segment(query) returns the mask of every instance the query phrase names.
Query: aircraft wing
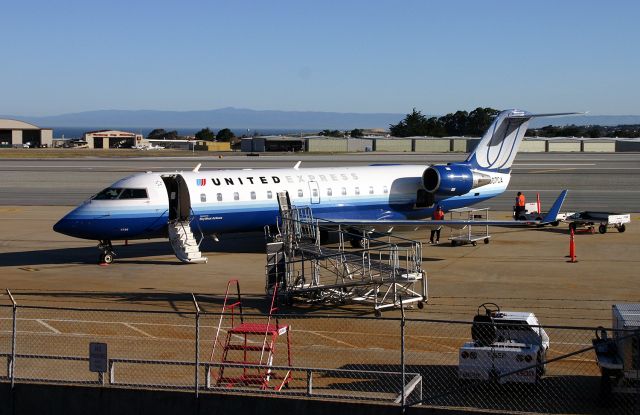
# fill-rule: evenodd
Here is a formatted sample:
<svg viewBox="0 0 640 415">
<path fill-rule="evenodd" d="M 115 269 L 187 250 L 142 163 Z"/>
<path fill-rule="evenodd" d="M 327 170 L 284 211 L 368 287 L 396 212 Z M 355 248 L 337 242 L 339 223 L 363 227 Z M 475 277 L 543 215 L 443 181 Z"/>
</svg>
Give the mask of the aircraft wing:
<svg viewBox="0 0 640 415">
<path fill-rule="evenodd" d="M 420 220 L 401 220 L 387 219 L 372 221 L 373 220 L 335 219 L 331 221 L 324 221 L 318 218 L 320 226 L 326 226 L 339 225 L 345 227 L 351 226 L 361 228 L 365 228 L 371 232 L 375 232 L 388 233 L 394 231 L 413 231 L 421 229 L 436 229 L 443 226 L 459 229 L 469 226 L 523 227 L 532 227 L 550 224 L 558 221 L 557 217 L 567 194 L 568 190 L 563 190 L 558 197 L 549 211 L 541 220 L 529 220 L 525 221 L 521 220 L 430 220 L 426 219 Z"/>
</svg>

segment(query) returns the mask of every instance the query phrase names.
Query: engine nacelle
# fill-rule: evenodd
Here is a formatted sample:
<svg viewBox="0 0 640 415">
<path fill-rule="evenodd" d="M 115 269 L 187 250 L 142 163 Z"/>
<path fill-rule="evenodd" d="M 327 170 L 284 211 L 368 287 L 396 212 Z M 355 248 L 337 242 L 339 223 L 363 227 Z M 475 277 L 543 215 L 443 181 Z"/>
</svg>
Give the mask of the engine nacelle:
<svg viewBox="0 0 640 415">
<path fill-rule="evenodd" d="M 467 165 L 452 164 L 447 165 L 435 165 L 427 168 L 423 174 L 423 185 L 428 192 L 435 193 L 442 195 L 463 195 L 473 189 L 491 183 L 491 178 L 489 175 L 473 171 Z"/>
</svg>

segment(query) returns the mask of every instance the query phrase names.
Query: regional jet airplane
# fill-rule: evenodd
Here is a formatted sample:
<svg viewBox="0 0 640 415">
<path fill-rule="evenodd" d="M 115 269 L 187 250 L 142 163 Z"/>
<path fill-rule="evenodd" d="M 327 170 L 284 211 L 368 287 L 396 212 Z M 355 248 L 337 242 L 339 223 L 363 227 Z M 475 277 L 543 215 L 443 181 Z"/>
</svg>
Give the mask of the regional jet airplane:
<svg viewBox="0 0 640 415">
<path fill-rule="evenodd" d="M 478 203 L 505 192 L 510 179 L 510 169 L 529 122 L 533 117 L 574 114 L 573 113 L 535 114 L 515 109 L 502 111 L 495 119 L 474 150 L 465 161 L 443 165 L 376 165 L 360 167 L 300 168 L 298 163 L 294 168 L 202 171 L 140 173 L 121 179 L 83 203 L 54 225 L 54 231 L 75 237 L 99 241 L 100 262 L 112 263 L 114 254 L 111 241 L 169 237 L 177 257 L 184 262 L 205 262 L 190 228 L 200 229 L 202 236 L 258 230 L 276 223 L 279 214 L 278 193 L 287 191 L 293 205 L 311 207 L 315 216 L 335 222 L 382 227 L 434 225 L 435 221 L 427 221 L 438 204 L 445 211 Z M 557 202 L 548 215 L 536 224 L 553 223 L 559 207 Z M 489 221 L 490 225 L 510 225 L 514 221 Z"/>
</svg>

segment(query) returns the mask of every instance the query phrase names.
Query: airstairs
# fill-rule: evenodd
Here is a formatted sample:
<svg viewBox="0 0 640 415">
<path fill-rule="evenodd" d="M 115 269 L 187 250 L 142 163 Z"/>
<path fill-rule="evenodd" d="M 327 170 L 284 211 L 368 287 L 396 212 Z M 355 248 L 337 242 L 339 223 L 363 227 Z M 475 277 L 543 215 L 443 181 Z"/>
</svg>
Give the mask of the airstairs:
<svg viewBox="0 0 640 415">
<path fill-rule="evenodd" d="M 177 258 L 184 263 L 207 263 L 207 258 L 202 256 L 199 243 L 196 239 L 192 231 L 189 220 L 182 221 L 178 220 L 173 220 L 168 223 L 168 232 L 171 245 Z"/>
<path fill-rule="evenodd" d="M 282 299 L 289 304 L 296 300 L 315 302 L 330 302 L 339 304 L 354 302 L 373 305 L 375 314 L 380 315 L 382 310 L 412 304 L 422 308 L 427 299 L 427 284 L 426 273 L 421 267 L 422 247 L 420 242 L 389 235 L 373 235 L 366 229 L 360 229 L 313 217 L 313 212 L 309 207 L 299 208 L 290 205 L 288 197 L 278 194 L 280 206 L 280 219 L 276 235 L 271 235 L 269 229 L 265 228 L 267 239 L 266 292 L 271 294 L 278 288 Z M 320 240 L 328 238 L 337 241 L 328 245 L 321 245 Z M 357 242 L 358 249 L 350 248 L 351 242 Z"/>
<path fill-rule="evenodd" d="M 272 297 L 269 312 L 266 323 L 260 322 L 248 322 L 242 312 L 239 284 L 238 280 L 230 280 L 227 286 L 222 311 L 213 344 L 210 361 L 215 363 L 217 346 L 221 347 L 221 354 L 219 368 L 215 377 L 215 385 L 220 387 L 233 388 L 238 386 L 247 387 L 257 387 L 263 390 L 272 390 L 279 391 L 293 379 L 289 369 L 282 377 L 273 370 L 278 340 L 281 336 L 285 338 L 287 358 L 286 366 L 291 367 L 292 361 L 289 325 L 280 324 L 278 317 L 274 315 L 277 311 L 275 304 L 277 293 L 277 288 Z M 222 336 L 224 318 L 230 322 L 230 327 L 226 331 L 226 336 Z M 230 290 L 235 286 L 236 298 L 232 299 Z"/>
</svg>

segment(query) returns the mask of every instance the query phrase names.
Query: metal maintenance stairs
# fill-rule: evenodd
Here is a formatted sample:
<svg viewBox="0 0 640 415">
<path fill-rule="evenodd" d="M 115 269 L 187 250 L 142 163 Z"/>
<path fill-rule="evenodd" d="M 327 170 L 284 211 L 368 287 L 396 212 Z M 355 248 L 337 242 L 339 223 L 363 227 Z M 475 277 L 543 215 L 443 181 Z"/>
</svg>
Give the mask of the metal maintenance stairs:
<svg viewBox="0 0 640 415">
<path fill-rule="evenodd" d="M 287 358 L 287 364 L 290 368 L 292 363 L 290 325 L 280 324 L 278 317 L 274 315 L 278 310 L 275 303 L 277 298 L 277 287 L 274 288 L 269 314 L 266 323 L 258 322 L 246 322 L 242 312 L 239 284 L 238 280 L 230 280 L 228 283 L 219 323 L 212 350 L 210 360 L 214 362 L 216 347 L 219 343 L 222 347 L 222 354 L 220 360 L 220 364 L 216 378 L 216 386 L 231 388 L 237 386 L 257 386 L 263 390 L 271 389 L 279 392 L 283 387 L 287 387 L 292 378 L 291 370 L 287 370 L 284 375 L 276 374 L 273 368 L 277 342 L 280 336 L 285 337 Z M 224 314 L 231 315 L 231 327 L 226 330 L 227 334 L 225 339 L 222 343 L 221 334 Z M 229 301 L 231 297 L 230 288 L 233 284 L 236 289 L 237 300 L 233 302 Z M 237 318 L 235 308 L 240 309 Z"/>
<path fill-rule="evenodd" d="M 202 254 L 199 248 L 199 244 L 194 236 L 190 226 L 189 221 L 180 221 L 176 220 L 168 223 L 168 228 L 169 238 L 176 257 L 181 261 L 185 263 L 207 263 L 207 258 L 202 256 Z"/>
</svg>

